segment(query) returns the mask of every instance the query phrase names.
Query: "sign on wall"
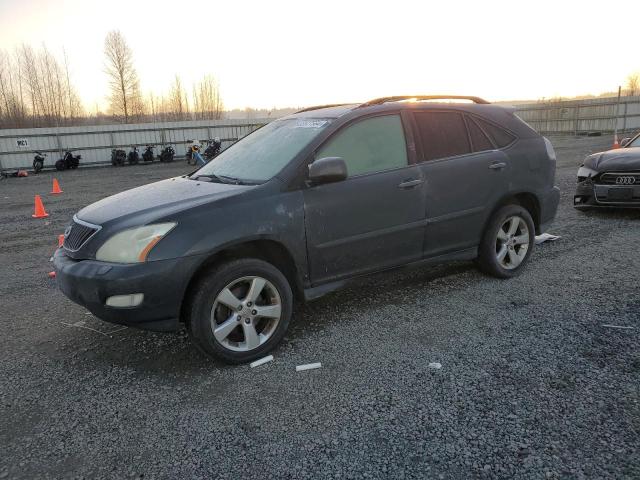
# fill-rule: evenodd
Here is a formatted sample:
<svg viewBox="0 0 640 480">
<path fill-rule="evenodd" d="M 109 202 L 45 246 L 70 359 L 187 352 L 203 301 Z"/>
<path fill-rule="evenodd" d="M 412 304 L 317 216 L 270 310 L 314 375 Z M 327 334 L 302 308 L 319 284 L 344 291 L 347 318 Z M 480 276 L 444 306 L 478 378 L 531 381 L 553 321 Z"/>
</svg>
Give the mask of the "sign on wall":
<svg viewBox="0 0 640 480">
<path fill-rule="evenodd" d="M 17 148 L 23 148 L 21 149 L 28 148 L 29 148 L 28 138 L 19 138 L 17 139 L 16 140 L 16 144 Z"/>
</svg>

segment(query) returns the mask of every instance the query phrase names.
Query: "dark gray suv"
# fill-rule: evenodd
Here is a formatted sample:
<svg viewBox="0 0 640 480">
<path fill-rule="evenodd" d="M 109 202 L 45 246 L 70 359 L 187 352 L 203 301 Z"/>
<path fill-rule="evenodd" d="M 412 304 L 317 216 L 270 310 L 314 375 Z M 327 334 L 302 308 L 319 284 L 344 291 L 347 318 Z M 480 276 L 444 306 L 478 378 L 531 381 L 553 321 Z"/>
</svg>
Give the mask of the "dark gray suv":
<svg viewBox="0 0 640 480">
<path fill-rule="evenodd" d="M 310 108 L 270 123 L 246 137 L 194 173 L 132 189 L 94 203 L 78 212 L 65 234 L 64 246 L 56 251 L 54 261 L 59 286 L 66 295 L 105 321 L 167 332 L 185 324 L 195 344 L 206 353 L 233 364 L 262 357 L 282 340 L 290 321 L 294 299 L 313 299 L 339 287 L 358 276 L 405 265 L 476 259 L 481 270 L 503 279 L 517 274 L 527 262 L 534 245 L 534 235 L 555 217 L 560 192 L 554 185 L 556 158 L 551 144 L 514 115 L 512 111 L 475 97 L 386 97 L 357 105 L 336 105 Z"/>
</svg>

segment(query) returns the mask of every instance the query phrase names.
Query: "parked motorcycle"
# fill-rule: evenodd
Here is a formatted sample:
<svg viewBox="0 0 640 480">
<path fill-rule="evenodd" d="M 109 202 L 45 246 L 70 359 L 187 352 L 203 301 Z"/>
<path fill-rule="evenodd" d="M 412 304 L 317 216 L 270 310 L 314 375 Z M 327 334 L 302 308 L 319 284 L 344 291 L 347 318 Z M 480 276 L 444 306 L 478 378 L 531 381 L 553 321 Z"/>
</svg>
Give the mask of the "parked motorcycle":
<svg viewBox="0 0 640 480">
<path fill-rule="evenodd" d="M 154 158 L 154 151 L 153 153 L 154 146 L 147 146 L 142 156 L 144 162 L 152 162 Z"/>
<path fill-rule="evenodd" d="M 204 152 L 204 158 L 207 162 L 214 158 L 220 153 L 221 147 L 221 142 L 219 138 L 215 138 L 213 141 L 209 141 L 207 147 Z"/>
<path fill-rule="evenodd" d="M 139 161 L 139 154 L 137 148 L 138 147 L 133 146 L 131 151 L 129 152 L 128 157 L 128 162 L 130 165 L 134 165 L 138 163 Z"/>
<path fill-rule="evenodd" d="M 36 155 L 34 156 L 33 165 L 33 169 L 35 174 L 39 173 L 43 168 L 44 164 L 45 158 L 48 155 L 42 153 L 38 151 L 36 151 Z"/>
<path fill-rule="evenodd" d="M 111 160 L 111 164 L 114 166 L 124 166 L 125 162 L 127 158 L 127 154 L 125 150 L 119 149 L 112 149 Z"/>
<path fill-rule="evenodd" d="M 161 151 L 160 156 L 160 161 L 163 162 L 173 162 L 175 154 L 175 150 L 171 145 L 167 146 Z"/>
<path fill-rule="evenodd" d="M 59 159 L 55 164 L 55 168 L 59 171 L 71 169 L 77 169 L 79 165 L 81 159 L 81 155 L 73 155 L 70 151 L 66 151 L 62 159 Z"/>
</svg>

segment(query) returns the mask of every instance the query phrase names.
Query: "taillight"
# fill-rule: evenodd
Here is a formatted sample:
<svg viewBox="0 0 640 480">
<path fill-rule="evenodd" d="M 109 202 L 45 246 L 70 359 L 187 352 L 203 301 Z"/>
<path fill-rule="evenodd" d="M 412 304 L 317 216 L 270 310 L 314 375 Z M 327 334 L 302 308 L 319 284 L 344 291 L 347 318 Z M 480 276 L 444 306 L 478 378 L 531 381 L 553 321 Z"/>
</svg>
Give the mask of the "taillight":
<svg viewBox="0 0 640 480">
<path fill-rule="evenodd" d="M 556 154 L 554 149 L 550 141 L 545 137 L 543 137 L 545 144 L 547 154 L 550 160 L 555 162 L 556 160 Z"/>
</svg>

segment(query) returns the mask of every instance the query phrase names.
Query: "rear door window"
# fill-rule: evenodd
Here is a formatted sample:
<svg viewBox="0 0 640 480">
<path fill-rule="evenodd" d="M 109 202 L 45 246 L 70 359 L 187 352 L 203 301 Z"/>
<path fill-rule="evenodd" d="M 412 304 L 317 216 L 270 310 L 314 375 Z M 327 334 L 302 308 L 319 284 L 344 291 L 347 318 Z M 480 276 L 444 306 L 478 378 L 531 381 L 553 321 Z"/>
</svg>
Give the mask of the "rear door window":
<svg viewBox="0 0 640 480">
<path fill-rule="evenodd" d="M 346 163 L 349 177 L 353 176 L 392 169 L 404 166 L 408 164 L 405 136 L 400 115 L 394 114 L 368 118 L 346 127 L 335 135 L 316 152 L 315 158 L 334 157 L 341 157 Z"/>
<path fill-rule="evenodd" d="M 473 151 L 478 152 L 492 150 L 495 148 L 493 144 L 473 119 L 472 117 L 466 115 L 467 124 L 472 144 Z"/>
<path fill-rule="evenodd" d="M 419 137 L 422 145 L 424 160 L 428 161 L 471 153 L 471 147 L 467 130 L 462 114 L 457 112 L 437 112 L 426 111 L 422 112 L 414 112 Z"/>
<path fill-rule="evenodd" d="M 498 148 L 503 148 L 511 144 L 515 140 L 515 136 L 503 129 L 495 125 L 477 117 L 472 117 L 483 130 L 492 140 L 497 147 Z"/>
</svg>

